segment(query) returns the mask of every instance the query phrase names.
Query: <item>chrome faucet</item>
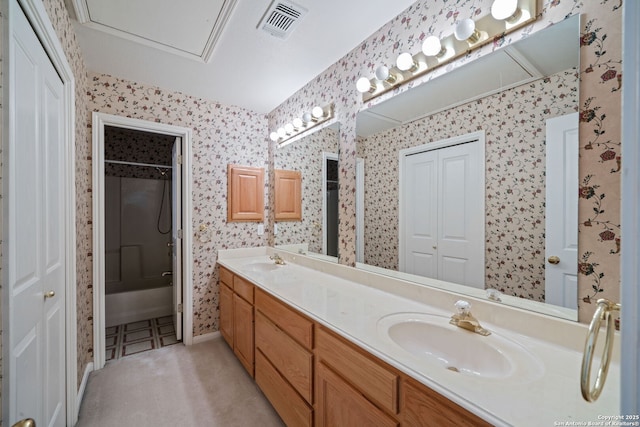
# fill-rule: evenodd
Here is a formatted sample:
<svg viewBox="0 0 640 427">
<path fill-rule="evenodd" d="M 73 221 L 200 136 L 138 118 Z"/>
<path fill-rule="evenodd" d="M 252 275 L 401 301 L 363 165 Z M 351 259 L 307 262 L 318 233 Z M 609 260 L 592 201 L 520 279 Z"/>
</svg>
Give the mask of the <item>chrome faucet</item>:
<svg viewBox="0 0 640 427">
<path fill-rule="evenodd" d="M 471 305 L 468 301 L 460 300 L 455 303 L 457 311 L 451 318 L 449 323 L 451 324 L 484 336 L 488 336 L 492 333 L 482 327 L 477 319 L 471 314 L 470 309 Z"/>
<path fill-rule="evenodd" d="M 284 260 L 284 259 L 281 258 L 279 254 L 277 254 L 277 253 L 269 257 L 271 258 L 269 259 L 274 260 L 274 261 L 276 265 L 284 265 L 286 264 Z"/>
</svg>

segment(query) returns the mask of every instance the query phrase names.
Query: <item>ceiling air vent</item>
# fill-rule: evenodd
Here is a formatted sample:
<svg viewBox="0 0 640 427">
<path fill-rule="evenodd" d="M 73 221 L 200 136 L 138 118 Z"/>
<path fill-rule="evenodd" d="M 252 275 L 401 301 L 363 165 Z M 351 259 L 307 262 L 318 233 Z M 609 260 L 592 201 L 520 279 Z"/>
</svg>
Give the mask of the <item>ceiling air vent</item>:
<svg viewBox="0 0 640 427">
<path fill-rule="evenodd" d="M 258 27 L 259 28 L 278 38 L 285 39 L 289 36 L 299 21 L 308 11 L 308 10 L 294 3 L 287 1 L 279 1 L 275 0 L 271 5 L 264 16 Z"/>
</svg>

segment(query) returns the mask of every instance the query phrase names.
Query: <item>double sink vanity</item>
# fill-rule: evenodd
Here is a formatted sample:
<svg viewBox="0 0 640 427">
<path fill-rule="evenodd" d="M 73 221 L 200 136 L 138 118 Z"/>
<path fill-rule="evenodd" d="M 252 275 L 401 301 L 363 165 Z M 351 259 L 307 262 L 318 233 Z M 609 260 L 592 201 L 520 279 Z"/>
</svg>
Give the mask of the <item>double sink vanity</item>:
<svg viewBox="0 0 640 427">
<path fill-rule="evenodd" d="M 390 277 L 272 248 L 253 248 L 220 251 L 218 261 L 220 272 L 220 328 L 221 334 L 287 425 L 374 425 L 378 426 L 417 425 L 448 425 L 551 426 L 569 422 L 596 422 L 618 413 L 619 391 L 619 338 L 607 383 L 599 400 L 589 404 L 580 396 L 580 366 L 587 329 L 584 325 Z"/>
</svg>

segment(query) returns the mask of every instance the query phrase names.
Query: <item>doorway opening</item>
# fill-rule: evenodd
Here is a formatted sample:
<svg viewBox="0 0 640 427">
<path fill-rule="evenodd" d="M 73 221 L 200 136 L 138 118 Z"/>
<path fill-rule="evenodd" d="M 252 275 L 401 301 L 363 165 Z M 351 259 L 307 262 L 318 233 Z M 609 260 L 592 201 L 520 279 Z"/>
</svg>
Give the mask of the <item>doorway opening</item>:
<svg viewBox="0 0 640 427">
<path fill-rule="evenodd" d="M 323 254 L 334 257 L 338 257 L 338 214 L 339 208 L 338 199 L 338 154 L 323 152 L 323 228 Z"/>
<path fill-rule="evenodd" d="M 191 203 L 187 195 L 191 194 L 190 146 L 192 133 L 189 129 L 98 113 L 93 114 L 94 181 L 94 364 L 97 370 L 103 367 L 106 361 L 182 342 L 188 345 L 192 343 L 192 304 L 181 303 L 192 300 Z"/>
</svg>

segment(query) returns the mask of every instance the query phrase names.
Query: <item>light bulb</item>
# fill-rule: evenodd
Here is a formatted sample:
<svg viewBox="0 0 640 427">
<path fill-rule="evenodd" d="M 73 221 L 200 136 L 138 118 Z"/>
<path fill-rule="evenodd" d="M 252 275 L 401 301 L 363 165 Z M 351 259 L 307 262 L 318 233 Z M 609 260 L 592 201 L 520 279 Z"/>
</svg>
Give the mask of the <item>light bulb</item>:
<svg viewBox="0 0 640 427">
<path fill-rule="evenodd" d="M 383 65 L 381 65 L 376 69 L 375 74 L 376 78 L 381 81 L 383 81 L 389 84 L 393 84 L 397 81 L 396 76 L 395 76 L 391 74 L 389 68 Z"/>
<path fill-rule="evenodd" d="M 468 18 L 460 21 L 456 26 L 454 33 L 455 38 L 460 41 L 466 41 L 470 44 L 476 43 L 480 38 L 480 33 L 476 29 L 475 23 L 472 19 Z"/>
<path fill-rule="evenodd" d="M 497 20 L 504 20 L 509 23 L 513 23 L 517 22 L 522 15 L 522 11 L 518 7 L 518 0 L 495 0 L 491 7 L 491 15 Z"/>
<path fill-rule="evenodd" d="M 287 133 L 284 127 L 280 127 L 277 131 L 278 136 L 281 138 L 285 138 L 287 135 Z"/>
<path fill-rule="evenodd" d="M 287 134 L 292 134 L 294 130 L 294 128 L 293 124 L 289 123 L 287 123 L 284 127 L 285 130 Z"/>
<path fill-rule="evenodd" d="M 404 52 L 399 55 L 396 61 L 396 65 L 399 70 L 404 71 L 408 71 L 415 72 L 419 67 L 418 63 L 414 60 L 412 55 L 408 52 Z"/>
<path fill-rule="evenodd" d="M 313 121 L 313 117 L 312 117 L 311 113 L 307 112 L 303 114 L 302 119 L 305 123 L 309 123 Z"/>
<path fill-rule="evenodd" d="M 277 132 L 271 132 L 270 137 L 271 140 L 275 142 L 279 139 L 279 136 Z"/>
<path fill-rule="evenodd" d="M 424 41 L 422 46 L 422 50 L 425 55 L 430 56 L 434 56 L 439 57 L 445 54 L 447 49 L 444 49 L 439 38 L 436 36 L 428 36 Z"/>
<path fill-rule="evenodd" d="M 303 123 L 302 119 L 298 118 L 296 118 L 292 121 L 294 128 L 299 129 L 303 127 Z"/>
<path fill-rule="evenodd" d="M 315 106 L 312 110 L 312 115 L 317 119 L 324 117 L 324 111 L 321 107 L 317 106 Z"/>
<path fill-rule="evenodd" d="M 362 77 L 357 80 L 356 86 L 357 90 L 361 93 L 371 92 L 375 91 L 375 85 L 373 85 L 369 79 L 365 77 Z"/>
</svg>

